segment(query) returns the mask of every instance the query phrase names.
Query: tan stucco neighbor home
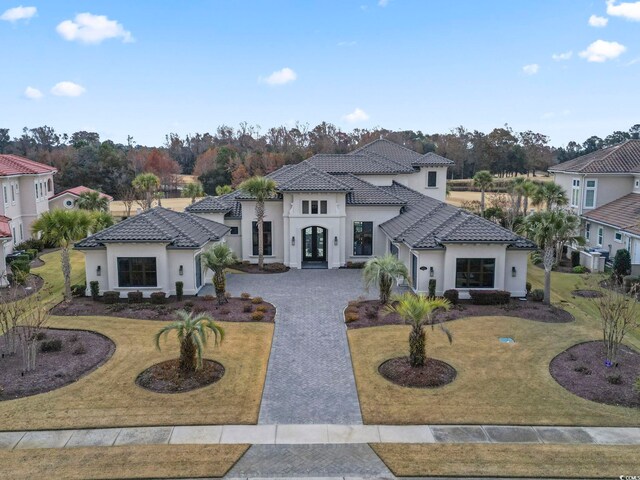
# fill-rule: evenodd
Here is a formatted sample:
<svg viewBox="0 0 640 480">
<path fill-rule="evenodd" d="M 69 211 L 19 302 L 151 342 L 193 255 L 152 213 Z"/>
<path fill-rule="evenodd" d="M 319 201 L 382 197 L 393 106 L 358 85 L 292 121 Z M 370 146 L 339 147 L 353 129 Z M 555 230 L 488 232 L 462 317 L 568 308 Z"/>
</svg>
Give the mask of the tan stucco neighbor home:
<svg viewBox="0 0 640 480">
<path fill-rule="evenodd" d="M 420 154 L 381 138 L 349 154 L 330 155 L 318 154 L 296 165 L 287 165 L 268 175 L 277 183 L 277 194 L 266 202 L 264 241 L 266 262 L 280 262 L 292 268 L 340 268 L 351 262 L 363 262 L 375 256 L 393 253 L 406 264 L 411 274 L 411 286 L 415 292 L 428 292 L 430 280 L 435 280 L 438 296 L 448 289 L 458 289 L 462 298 L 467 298 L 469 289 L 503 289 L 518 297 L 526 295 L 527 255 L 536 246 L 527 240 L 487 220 L 445 203 L 447 168 L 453 162 L 434 153 Z M 237 191 L 220 197 L 207 197 L 186 208 L 187 212 L 229 226 L 230 232 L 225 240 L 241 260 L 257 263 L 258 243 L 254 199 Z"/>
<path fill-rule="evenodd" d="M 77 201 L 83 193 L 94 192 L 96 191 L 84 186 L 79 186 L 65 190 L 56 194 L 49 199 L 49 203 L 50 209 L 58 208 L 61 209 L 72 209 L 77 207 Z M 101 192 L 97 192 L 101 197 L 106 198 L 108 202 L 113 201 L 113 197 L 110 196 Z"/>
</svg>

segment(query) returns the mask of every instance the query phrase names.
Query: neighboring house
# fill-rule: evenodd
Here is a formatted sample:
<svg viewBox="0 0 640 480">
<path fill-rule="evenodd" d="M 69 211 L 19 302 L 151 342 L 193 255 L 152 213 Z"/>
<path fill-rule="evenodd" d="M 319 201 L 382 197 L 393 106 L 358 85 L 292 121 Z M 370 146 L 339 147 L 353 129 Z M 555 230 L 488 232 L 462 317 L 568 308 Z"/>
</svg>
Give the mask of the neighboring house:
<svg viewBox="0 0 640 480">
<path fill-rule="evenodd" d="M 4 248 L 4 244 L 12 241 L 10 223 L 11 219 L 3 215 L 0 215 L 0 253 Z M 0 287 L 4 287 L 8 285 L 7 276 L 7 268 L 4 254 L 0 258 Z"/>
<path fill-rule="evenodd" d="M 176 293 L 175 282 L 182 281 L 185 295 L 196 295 L 204 283 L 204 272 L 199 255 L 212 244 L 221 241 L 230 232 L 230 227 L 189 213 L 182 213 L 156 207 L 124 220 L 117 224 L 88 237 L 74 246 L 85 254 L 87 294 L 90 294 L 90 281 L 99 281 L 100 292 L 109 291 L 119 291 L 124 298 L 129 291 L 141 291 L 146 298 L 154 292 L 161 291 L 171 295 Z"/>
<path fill-rule="evenodd" d="M 71 209 L 76 207 L 76 202 L 82 193 L 95 191 L 87 187 L 79 186 L 57 193 L 49 199 L 49 208 L 52 209 L 56 208 L 65 209 Z M 106 198 L 109 202 L 113 201 L 113 197 L 100 192 L 100 196 Z"/>
<path fill-rule="evenodd" d="M 417 292 L 428 292 L 430 280 L 435 280 L 437 295 L 454 288 L 460 290 L 462 298 L 468 297 L 468 289 L 504 289 L 519 297 L 526 295 L 527 255 L 535 245 L 496 224 L 445 203 L 447 169 L 451 161 L 432 153 L 423 155 L 381 138 L 349 154 L 337 155 L 318 154 L 296 165 L 287 165 L 268 175 L 277 183 L 277 194 L 265 203 L 264 251 L 266 263 L 280 262 L 292 268 L 339 268 L 351 262 L 361 262 L 390 252 L 402 259 L 411 272 L 411 286 Z M 258 238 L 254 199 L 239 191 L 218 197 L 208 197 L 187 207 L 188 212 L 231 227 L 227 242 L 242 260 L 256 263 L 258 256 Z"/>
<path fill-rule="evenodd" d="M 620 144 L 594 152 L 554 166 L 548 170 L 555 176 L 555 182 L 564 187 L 570 200 L 570 208 L 583 219 L 583 235 L 587 242 L 586 249 L 611 259 L 619 249 L 624 248 L 630 250 L 634 273 L 640 274 L 640 140 L 628 140 Z M 581 261 L 596 270 L 603 270 L 604 261 L 594 262 L 586 253 Z"/>
</svg>

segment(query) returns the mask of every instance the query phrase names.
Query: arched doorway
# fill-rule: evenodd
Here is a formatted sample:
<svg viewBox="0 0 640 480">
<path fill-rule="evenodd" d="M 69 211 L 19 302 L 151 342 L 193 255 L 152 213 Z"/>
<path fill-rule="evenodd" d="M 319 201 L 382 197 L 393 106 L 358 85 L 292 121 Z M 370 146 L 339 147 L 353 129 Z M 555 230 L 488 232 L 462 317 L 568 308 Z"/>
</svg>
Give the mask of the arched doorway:
<svg viewBox="0 0 640 480">
<path fill-rule="evenodd" d="M 327 268 L 327 229 L 317 226 L 312 226 L 302 229 L 302 268 Z"/>
</svg>

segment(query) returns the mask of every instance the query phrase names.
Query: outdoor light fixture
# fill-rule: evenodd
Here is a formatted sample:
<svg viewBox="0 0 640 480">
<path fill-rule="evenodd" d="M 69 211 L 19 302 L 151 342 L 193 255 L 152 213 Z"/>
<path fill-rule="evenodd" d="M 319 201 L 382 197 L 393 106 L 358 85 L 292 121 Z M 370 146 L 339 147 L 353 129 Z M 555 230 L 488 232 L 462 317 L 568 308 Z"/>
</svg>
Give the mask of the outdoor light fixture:
<svg viewBox="0 0 640 480">
<path fill-rule="evenodd" d="M 334 245 L 337 246 L 338 244 L 338 237 L 336 236 L 334 236 Z"/>
<path fill-rule="evenodd" d="M 434 268 L 432 267 L 429 268 L 429 273 L 430 277 L 434 277 Z"/>
<path fill-rule="evenodd" d="M 96 274 L 97 276 L 101 276 L 101 266 L 97 266 L 96 270 Z"/>
<path fill-rule="evenodd" d="M 183 277 L 184 271 L 183 265 L 180 265 L 179 268 L 179 275 Z"/>
<path fill-rule="evenodd" d="M 295 246 L 295 236 L 292 236 L 291 239 L 291 245 L 294 246 Z"/>
<path fill-rule="evenodd" d="M 517 273 L 516 268 L 514 265 L 512 268 L 512 277 L 516 277 Z"/>
</svg>

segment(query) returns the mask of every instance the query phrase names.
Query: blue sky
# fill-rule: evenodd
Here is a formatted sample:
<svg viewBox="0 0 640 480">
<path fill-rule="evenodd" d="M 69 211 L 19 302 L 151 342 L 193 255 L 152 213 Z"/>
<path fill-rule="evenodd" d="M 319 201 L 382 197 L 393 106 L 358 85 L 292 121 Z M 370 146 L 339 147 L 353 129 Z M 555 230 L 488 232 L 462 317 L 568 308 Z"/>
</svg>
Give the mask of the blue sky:
<svg viewBox="0 0 640 480">
<path fill-rule="evenodd" d="M 426 133 L 445 132 L 459 125 L 485 131 L 508 123 L 517 131 L 530 129 L 547 134 L 556 146 L 594 134 L 603 136 L 640 122 L 640 2 L 531 0 L 527 1 L 328 0 L 210 1 L 167 2 L 113 1 L 18 2 L 0 0 L 0 43 L 3 47 L 3 73 L 0 77 L 0 125 L 18 136 L 23 126 L 51 125 L 59 132 L 91 130 L 121 143 L 131 134 L 139 144 L 161 145 L 167 132 L 188 133 L 212 131 L 221 123 L 234 126 L 243 121 L 266 128 L 282 124 L 331 122 L 344 129 L 376 127 L 421 130 Z"/>
</svg>

